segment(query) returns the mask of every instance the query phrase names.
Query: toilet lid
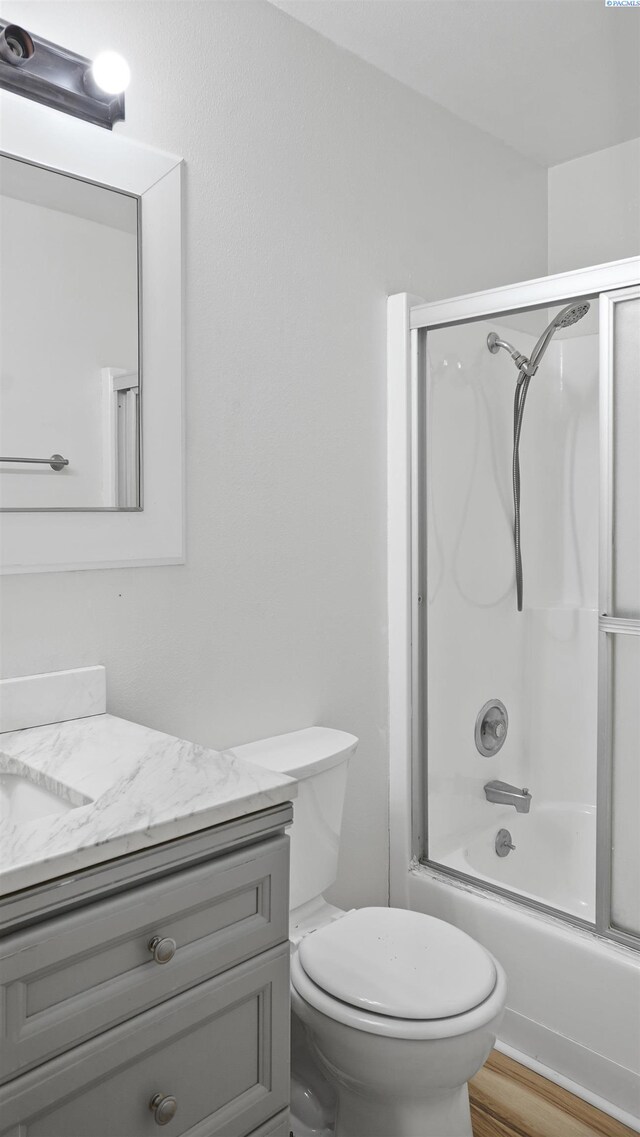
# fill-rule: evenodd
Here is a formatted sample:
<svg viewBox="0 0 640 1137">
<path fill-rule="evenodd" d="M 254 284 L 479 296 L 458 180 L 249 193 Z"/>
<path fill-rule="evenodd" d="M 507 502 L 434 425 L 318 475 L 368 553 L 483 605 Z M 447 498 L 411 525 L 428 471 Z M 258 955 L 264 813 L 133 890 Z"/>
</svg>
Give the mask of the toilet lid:
<svg viewBox="0 0 640 1137">
<path fill-rule="evenodd" d="M 475 1008 L 493 992 L 497 977 L 495 965 L 485 949 L 461 930 L 441 920 L 416 912 L 390 908 L 364 908 L 355 910 L 303 939 L 299 947 L 299 961 L 308 978 L 330 995 L 352 1006 L 395 1018 L 427 1020 L 454 1016 Z"/>
</svg>

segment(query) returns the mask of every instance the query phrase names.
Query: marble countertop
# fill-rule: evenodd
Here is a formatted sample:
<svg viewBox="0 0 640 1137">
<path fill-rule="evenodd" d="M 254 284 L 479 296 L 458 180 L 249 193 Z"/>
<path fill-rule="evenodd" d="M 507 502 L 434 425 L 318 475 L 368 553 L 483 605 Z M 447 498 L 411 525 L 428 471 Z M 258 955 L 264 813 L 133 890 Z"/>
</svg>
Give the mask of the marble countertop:
<svg viewBox="0 0 640 1137">
<path fill-rule="evenodd" d="M 2 815 L 0 830 L 0 896 L 169 840 L 174 839 L 295 798 L 296 780 L 237 758 L 234 754 L 214 751 L 107 714 L 88 717 L 0 734 L 0 774 L 25 774 L 33 785 L 55 792 L 65 812 L 40 816 L 17 823 Z"/>
</svg>

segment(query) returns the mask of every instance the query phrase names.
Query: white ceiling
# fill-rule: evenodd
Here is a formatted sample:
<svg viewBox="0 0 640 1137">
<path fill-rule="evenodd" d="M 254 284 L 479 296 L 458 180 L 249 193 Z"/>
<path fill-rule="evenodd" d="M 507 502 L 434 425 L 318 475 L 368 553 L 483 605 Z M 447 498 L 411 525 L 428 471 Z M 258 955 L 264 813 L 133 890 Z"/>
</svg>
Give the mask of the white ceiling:
<svg viewBox="0 0 640 1137">
<path fill-rule="evenodd" d="M 618 143 L 640 135 L 640 8 L 608 8 L 602 0 L 272 0 L 273 4 L 334 42 L 545 166 L 551 166 Z"/>
</svg>

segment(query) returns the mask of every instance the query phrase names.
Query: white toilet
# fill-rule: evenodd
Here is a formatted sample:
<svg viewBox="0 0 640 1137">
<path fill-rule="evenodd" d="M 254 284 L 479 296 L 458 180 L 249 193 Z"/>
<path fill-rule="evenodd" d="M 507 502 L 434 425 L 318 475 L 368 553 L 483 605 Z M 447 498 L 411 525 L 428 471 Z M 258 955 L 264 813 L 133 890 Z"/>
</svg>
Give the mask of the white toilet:
<svg viewBox="0 0 640 1137">
<path fill-rule="evenodd" d="M 335 1137 L 472 1137 L 467 1084 L 490 1054 L 505 1004 L 506 980 L 501 966 L 486 950 L 459 929 L 433 917 L 401 909 L 365 908 L 344 912 L 325 901 L 323 894 L 335 878 L 348 763 L 359 742 L 354 736 L 334 730 L 316 727 L 235 748 L 241 758 L 288 774 L 299 781 L 291 838 L 290 936 L 292 941 L 291 992 L 293 1014 L 303 1023 L 313 1056 L 334 1094 L 324 1094 L 330 1105 L 335 1100 Z M 297 1078 L 294 1046 L 292 1120 L 294 1137 L 330 1132 L 323 1124 L 322 1080 L 306 1070 L 308 1089 Z"/>
</svg>

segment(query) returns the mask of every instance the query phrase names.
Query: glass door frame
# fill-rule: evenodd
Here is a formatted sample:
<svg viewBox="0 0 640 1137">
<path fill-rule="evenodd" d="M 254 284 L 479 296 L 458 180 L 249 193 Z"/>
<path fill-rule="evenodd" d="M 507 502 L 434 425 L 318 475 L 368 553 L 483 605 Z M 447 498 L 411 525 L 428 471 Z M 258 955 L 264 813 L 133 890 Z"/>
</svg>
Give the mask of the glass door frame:
<svg viewBox="0 0 640 1137">
<path fill-rule="evenodd" d="M 640 947 L 640 938 L 612 925 L 612 870 L 613 809 L 612 794 L 613 766 L 612 731 L 613 637 L 619 635 L 640 635 L 640 619 L 615 617 L 613 584 L 614 560 L 614 352 L 615 305 L 630 299 L 640 299 L 640 285 L 634 284 L 628 287 L 601 293 L 599 303 L 600 353 L 599 371 L 600 401 L 599 415 L 600 461 L 598 684 L 598 734 L 596 872 L 596 930 L 611 939 L 635 948 Z"/>
</svg>

